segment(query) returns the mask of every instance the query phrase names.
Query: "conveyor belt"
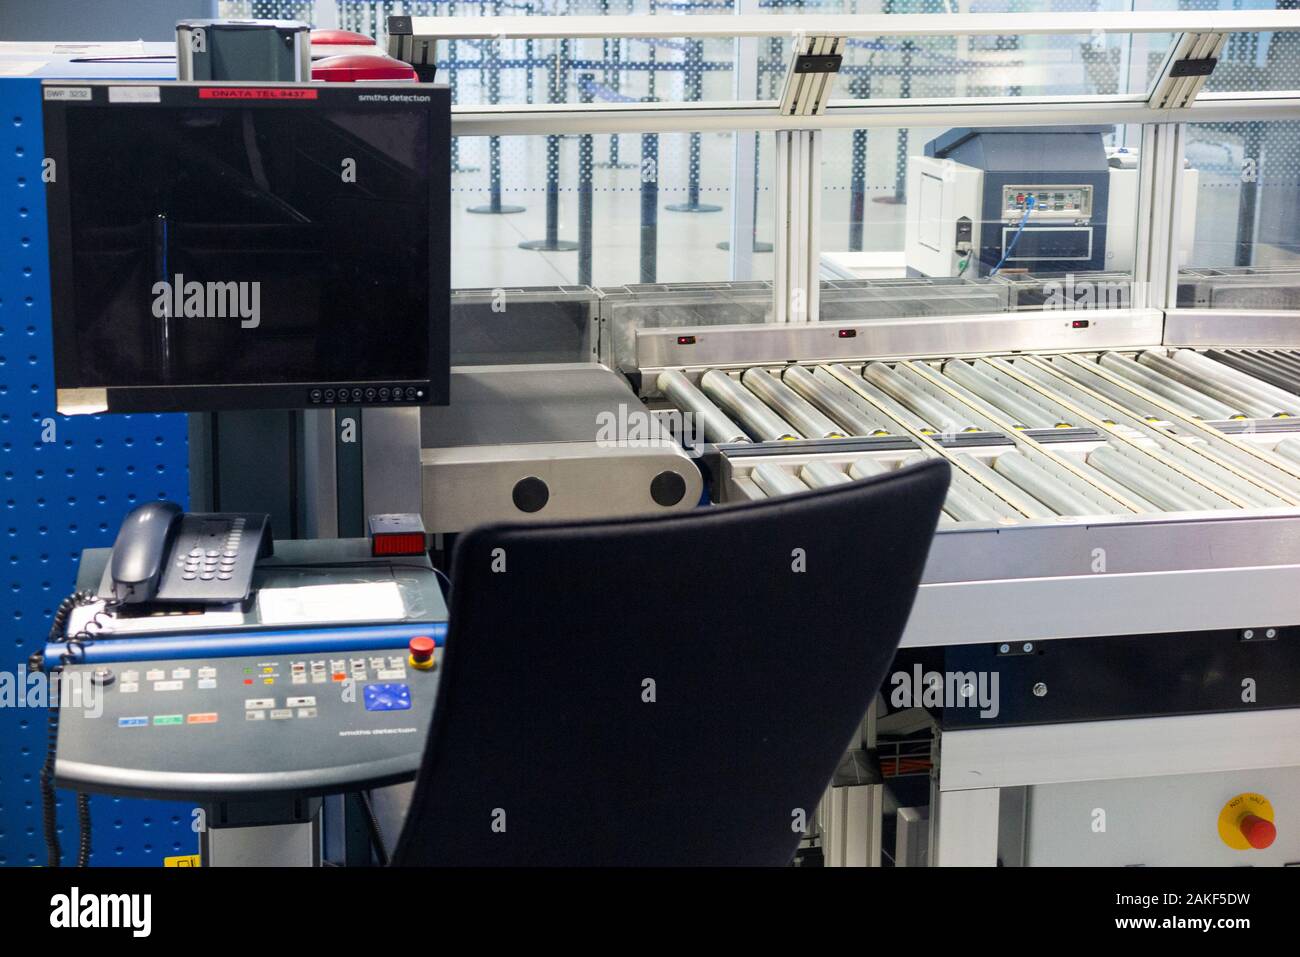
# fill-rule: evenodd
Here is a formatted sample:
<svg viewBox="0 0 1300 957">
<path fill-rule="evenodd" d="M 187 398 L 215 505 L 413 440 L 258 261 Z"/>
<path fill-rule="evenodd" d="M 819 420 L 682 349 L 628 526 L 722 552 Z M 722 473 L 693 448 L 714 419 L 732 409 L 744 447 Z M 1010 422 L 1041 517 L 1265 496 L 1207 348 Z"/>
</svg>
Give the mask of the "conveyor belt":
<svg viewBox="0 0 1300 957">
<path fill-rule="evenodd" d="M 730 462 L 740 494 L 751 497 L 781 495 L 879 474 L 924 457 L 945 457 L 953 466 L 953 480 L 940 524 L 1033 522 L 1068 518 L 1300 508 L 1300 433 L 1288 438 L 1283 423 L 1300 418 L 1300 354 L 1283 351 L 1150 349 L 1124 353 L 991 356 L 937 360 L 869 360 L 861 363 L 706 371 L 694 384 L 680 372 L 663 373 L 659 387 L 673 402 L 700 415 L 713 442 L 745 442 L 759 458 L 738 457 Z M 883 436 L 905 440 L 914 448 L 855 454 L 835 452 L 836 443 Z M 1241 437 L 1224 423 L 1244 418 L 1276 423 Z M 763 456 L 757 444 L 770 443 L 774 456 Z"/>
</svg>

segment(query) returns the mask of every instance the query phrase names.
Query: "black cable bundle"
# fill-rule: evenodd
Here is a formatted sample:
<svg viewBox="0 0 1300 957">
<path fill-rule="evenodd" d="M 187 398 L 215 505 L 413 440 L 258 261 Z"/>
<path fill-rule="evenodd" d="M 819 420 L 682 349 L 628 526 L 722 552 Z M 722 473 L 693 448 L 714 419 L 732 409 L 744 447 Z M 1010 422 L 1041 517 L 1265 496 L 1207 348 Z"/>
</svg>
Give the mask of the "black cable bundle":
<svg viewBox="0 0 1300 957">
<path fill-rule="evenodd" d="M 368 792 L 361 791 L 357 793 L 365 818 L 373 850 L 380 865 L 386 867 L 390 862 L 383 835 Z"/>
</svg>

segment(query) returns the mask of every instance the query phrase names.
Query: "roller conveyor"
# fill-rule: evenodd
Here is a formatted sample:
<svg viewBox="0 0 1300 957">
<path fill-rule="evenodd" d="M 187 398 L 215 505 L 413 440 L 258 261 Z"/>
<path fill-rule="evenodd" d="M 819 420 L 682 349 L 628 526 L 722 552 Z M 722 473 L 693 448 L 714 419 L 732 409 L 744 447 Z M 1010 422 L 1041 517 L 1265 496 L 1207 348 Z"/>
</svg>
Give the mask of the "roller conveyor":
<svg viewBox="0 0 1300 957">
<path fill-rule="evenodd" d="M 1248 441 L 1230 434 L 1227 424 L 1248 414 L 1259 420 L 1286 421 L 1300 405 L 1300 399 L 1199 351 L 1147 349 L 1130 352 L 889 360 L 708 370 L 697 377 L 698 388 L 682 372 L 662 376 L 664 393 L 684 409 L 703 410 L 708 435 L 729 435 L 758 452 L 778 442 L 782 453 L 750 468 L 748 456 L 726 456 L 739 497 L 770 497 L 872 476 L 903 466 L 910 458 L 945 457 L 954 467 L 944 527 L 1027 525 L 1065 519 L 1232 512 L 1300 507 L 1300 437 L 1252 435 Z M 836 451 L 837 443 L 892 443 L 892 451 Z"/>
<path fill-rule="evenodd" d="M 1190 345 L 1160 345 L 1164 322 L 1126 324 L 1108 314 L 1077 335 L 1062 332 L 1058 316 L 1035 326 L 990 324 L 987 335 L 965 317 L 950 323 L 860 327 L 853 338 L 865 351 L 857 356 L 841 336 L 812 324 L 711 337 L 706 348 L 677 348 L 649 334 L 641 368 L 643 396 L 655 402 L 654 380 L 665 368 L 679 371 L 751 441 L 706 450 L 702 461 L 715 502 L 754 500 L 886 474 L 917 458 L 940 457 L 950 462 L 952 481 L 904 645 L 949 645 L 956 641 L 1006 641 L 1238 628 L 1300 622 L 1294 582 L 1300 579 L 1300 375 L 1300 349 L 1199 345 L 1216 341 L 1231 343 L 1235 320 L 1208 334 L 1204 322 L 1173 332 Z M 831 421 L 844 438 L 812 438 L 772 405 L 763 408 L 796 435 L 767 438 L 704 385 L 723 377 L 757 400 L 740 382 L 751 368 L 762 369 Z"/>
</svg>

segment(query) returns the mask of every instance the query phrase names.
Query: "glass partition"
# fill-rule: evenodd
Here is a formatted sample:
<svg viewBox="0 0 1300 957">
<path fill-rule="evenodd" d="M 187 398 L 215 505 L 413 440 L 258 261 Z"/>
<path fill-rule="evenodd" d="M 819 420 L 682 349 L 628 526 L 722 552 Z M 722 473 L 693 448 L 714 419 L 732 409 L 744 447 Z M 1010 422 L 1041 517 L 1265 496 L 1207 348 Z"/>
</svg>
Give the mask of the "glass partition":
<svg viewBox="0 0 1300 957">
<path fill-rule="evenodd" d="M 452 196 L 452 288 L 719 281 L 735 278 L 768 279 L 772 274 L 773 136 L 739 132 L 651 134 L 458 137 Z M 731 240 L 736 219 L 745 218 L 751 248 L 746 255 L 732 257 Z"/>
<path fill-rule="evenodd" d="M 1196 241 L 1179 279 L 1179 306 L 1230 309 L 1300 309 L 1300 121 L 1280 122 L 1253 121 L 1189 124 L 1186 131 L 1185 154 L 1188 167 L 1196 173 L 1196 187 L 1183 211 L 1194 219 Z"/>
<path fill-rule="evenodd" d="M 1139 150 L 1128 143 L 1137 133 L 1118 125 L 1000 129 L 882 128 L 824 131 L 820 229 L 822 277 L 821 318 L 832 319 L 1036 310 L 1054 307 L 1124 308 L 1131 307 L 1140 166 Z M 1190 255 L 1191 232 L 1183 240 Z"/>
<path fill-rule="evenodd" d="M 1209 94 L 1263 91 L 1283 91 L 1300 89 L 1300 32 L 1277 32 L 1273 33 L 1243 33 L 1229 36 L 1215 69 L 1206 82 L 1205 92 Z"/>
</svg>

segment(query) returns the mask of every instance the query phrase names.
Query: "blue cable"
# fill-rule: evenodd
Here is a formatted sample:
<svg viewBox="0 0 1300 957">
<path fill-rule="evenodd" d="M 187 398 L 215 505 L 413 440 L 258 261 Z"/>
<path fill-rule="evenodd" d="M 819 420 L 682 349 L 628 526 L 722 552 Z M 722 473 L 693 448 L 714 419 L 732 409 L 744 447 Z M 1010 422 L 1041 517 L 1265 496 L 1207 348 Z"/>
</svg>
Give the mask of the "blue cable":
<svg viewBox="0 0 1300 957">
<path fill-rule="evenodd" d="M 1025 199 L 1026 208 L 1015 233 L 1011 241 L 1004 251 L 1002 256 L 996 265 L 989 273 L 990 277 L 996 275 L 1007 259 L 1014 250 L 1020 238 L 1030 214 L 1036 203 L 1034 196 L 1030 196 Z"/>
</svg>

